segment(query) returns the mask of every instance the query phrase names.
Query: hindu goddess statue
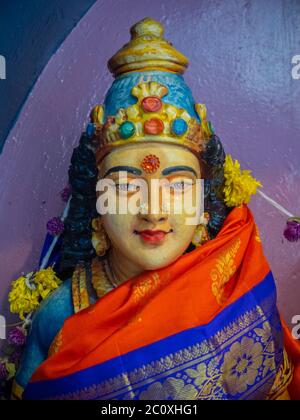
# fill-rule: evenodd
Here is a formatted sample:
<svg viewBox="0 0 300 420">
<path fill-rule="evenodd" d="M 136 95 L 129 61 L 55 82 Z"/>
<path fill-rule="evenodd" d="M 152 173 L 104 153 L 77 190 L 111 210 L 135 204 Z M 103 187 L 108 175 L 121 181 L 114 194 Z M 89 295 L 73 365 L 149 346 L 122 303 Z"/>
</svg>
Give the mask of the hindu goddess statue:
<svg viewBox="0 0 300 420">
<path fill-rule="evenodd" d="M 189 60 L 164 39 L 162 24 L 146 17 L 131 28 L 131 40 L 109 60 L 108 66 L 115 79 L 107 94 L 103 105 L 98 105 L 91 111 L 91 121 L 73 154 L 69 173 L 72 195 L 63 238 L 61 268 L 73 272 L 41 305 L 34 315 L 28 340 L 14 386 L 14 397 L 27 399 L 172 400 L 252 400 L 300 398 L 300 349 L 277 311 L 275 282 L 263 253 L 259 232 L 247 203 L 259 184 L 249 173 L 240 171 L 239 164 L 227 156 L 206 115 L 206 107 L 195 102 L 183 76 Z M 187 195 L 192 199 L 178 211 L 178 206 Z M 102 211 L 108 201 L 118 204 L 109 206 L 109 211 Z M 200 214 L 193 202 L 202 203 Z"/>
</svg>

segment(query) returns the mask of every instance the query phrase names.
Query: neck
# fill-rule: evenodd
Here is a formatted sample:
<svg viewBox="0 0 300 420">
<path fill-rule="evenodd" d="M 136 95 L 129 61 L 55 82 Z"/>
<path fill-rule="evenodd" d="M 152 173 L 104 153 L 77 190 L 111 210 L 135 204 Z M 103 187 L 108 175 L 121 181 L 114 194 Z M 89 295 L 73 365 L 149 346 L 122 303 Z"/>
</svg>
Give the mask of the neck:
<svg viewBox="0 0 300 420">
<path fill-rule="evenodd" d="M 108 252 L 108 263 L 111 271 L 112 271 L 114 278 L 114 282 L 116 286 L 118 286 L 129 279 L 143 272 L 144 270 L 137 266 L 129 260 L 117 250 L 114 248 L 112 246 Z"/>
</svg>

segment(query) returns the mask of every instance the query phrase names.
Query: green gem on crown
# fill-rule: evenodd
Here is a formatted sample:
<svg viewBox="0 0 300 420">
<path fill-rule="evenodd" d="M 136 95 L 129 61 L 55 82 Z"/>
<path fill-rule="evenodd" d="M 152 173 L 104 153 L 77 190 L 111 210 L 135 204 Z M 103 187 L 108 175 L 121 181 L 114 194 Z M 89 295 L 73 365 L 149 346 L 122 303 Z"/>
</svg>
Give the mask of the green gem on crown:
<svg viewBox="0 0 300 420">
<path fill-rule="evenodd" d="M 130 121 L 125 121 L 124 124 L 123 122 L 119 128 L 119 131 L 121 138 L 126 139 L 127 139 L 131 137 L 135 134 L 135 125 Z"/>
</svg>

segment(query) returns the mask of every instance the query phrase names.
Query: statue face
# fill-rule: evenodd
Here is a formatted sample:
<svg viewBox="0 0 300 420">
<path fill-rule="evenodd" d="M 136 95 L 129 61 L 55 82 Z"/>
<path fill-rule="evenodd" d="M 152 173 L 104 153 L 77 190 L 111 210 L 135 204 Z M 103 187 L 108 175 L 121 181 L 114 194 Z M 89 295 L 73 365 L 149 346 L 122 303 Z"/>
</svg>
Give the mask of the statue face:
<svg viewBox="0 0 300 420">
<path fill-rule="evenodd" d="M 142 270 L 153 270 L 169 265 L 182 255 L 189 245 L 192 239 L 196 225 L 187 224 L 187 219 L 196 214 L 191 213 L 193 206 L 185 206 L 179 214 L 175 214 L 176 203 L 183 202 L 184 193 L 189 192 L 189 197 L 193 197 L 191 204 L 196 205 L 196 179 L 201 179 L 200 165 L 196 156 L 187 149 L 176 145 L 152 143 L 128 144 L 112 151 L 102 161 L 99 168 L 99 178 L 112 180 L 116 186 L 116 196 L 121 201 L 130 198 L 139 188 L 138 181 L 144 182 L 148 187 L 148 194 L 143 202 L 139 201 L 137 207 L 141 213 L 132 214 L 129 210 L 126 214 L 106 214 L 101 216 L 104 227 L 115 251 L 129 260 Z M 168 190 L 159 189 L 156 201 L 151 201 L 154 195 L 153 180 L 160 180 L 155 182 L 165 182 L 169 185 Z M 127 178 L 119 178 L 121 166 L 122 172 L 126 171 Z M 149 155 L 154 156 L 154 165 L 149 161 Z M 97 195 L 101 196 L 102 192 Z"/>
</svg>

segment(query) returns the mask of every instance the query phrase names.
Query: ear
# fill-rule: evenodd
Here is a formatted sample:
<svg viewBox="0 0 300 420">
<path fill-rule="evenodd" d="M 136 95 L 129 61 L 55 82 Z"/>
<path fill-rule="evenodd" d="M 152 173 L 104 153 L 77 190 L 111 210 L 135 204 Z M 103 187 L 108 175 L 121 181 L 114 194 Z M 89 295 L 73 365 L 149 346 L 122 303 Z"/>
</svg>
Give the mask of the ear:
<svg viewBox="0 0 300 420">
<path fill-rule="evenodd" d="M 93 219 L 92 220 L 92 227 L 94 231 L 99 231 L 101 228 L 101 222 L 100 217 L 100 216 Z"/>
</svg>

